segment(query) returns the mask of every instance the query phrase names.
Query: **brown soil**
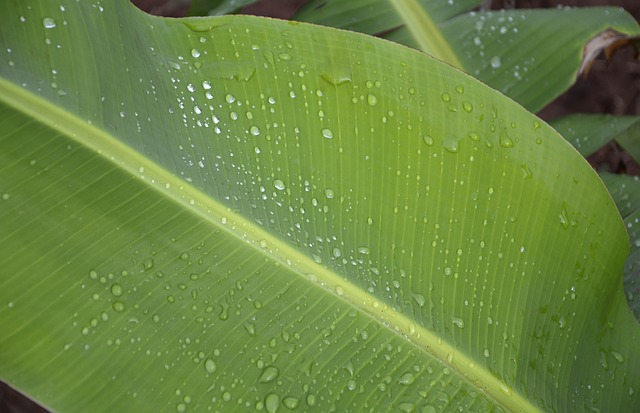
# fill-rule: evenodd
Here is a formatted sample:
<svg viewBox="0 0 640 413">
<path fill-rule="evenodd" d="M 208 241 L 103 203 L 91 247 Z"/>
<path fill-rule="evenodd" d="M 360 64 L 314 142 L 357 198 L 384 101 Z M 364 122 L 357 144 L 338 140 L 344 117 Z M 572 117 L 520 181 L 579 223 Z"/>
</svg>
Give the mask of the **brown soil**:
<svg viewBox="0 0 640 413">
<path fill-rule="evenodd" d="M 640 115 L 640 62 L 631 48 L 625 48 L 616 53 L 609 62 L 603 56 L 595 62 L 587 77 L 580 78 L 568 91 L 538 114 L 546 120 L 573 113 L 607 113 L 619 115 Z M 570 6 L 586 6 L 605 5 L 622 7 L 640 21 L 640 0 L 495 0 L 491 4 L 492 8 L 543 8 L 556 7 L 560 4 Z M 610 144 L 589 159 L 595 167 L 640 175 L 640 168 L 615 144 Z M 47 411 L 0 381 L 0 413 L 47 413 Z M 245 8 L 244 12 L 248 14 L 263 15 L 280 18 L 289 18 L 306 0 L 264 0 Z M 135 5 L 152 14 L 173 17 L 186 16 L 190 0 L 134 0 Z"/>
</svg>

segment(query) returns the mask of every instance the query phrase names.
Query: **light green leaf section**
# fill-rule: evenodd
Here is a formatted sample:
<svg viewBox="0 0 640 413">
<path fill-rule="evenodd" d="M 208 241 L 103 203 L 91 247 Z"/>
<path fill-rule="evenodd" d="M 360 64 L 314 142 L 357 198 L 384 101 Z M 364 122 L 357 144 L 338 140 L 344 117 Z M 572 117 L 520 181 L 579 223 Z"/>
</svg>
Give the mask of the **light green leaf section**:
<svg viewBox="0 0 640 413">
<path fill-rule="evenodd" d="M 625 269 L 624 284 L 628 302 L 637 319 L 640 319 L 640 231 L 639 227 L 640 219 L 640 179 L 636 177 L 607 173 L 602 173 L 601 176 L 605 184 L 609 190 L 625 222 L 630 242 L 630 254 L 625 265 Z"/>
<path fill-rule="evenodd" d="M 621 35 L 632 37 L 640 35 L 640 28 L 634 18 L 620 8 L 574 8 L 529 10 L 473 11 L 482 1 L 458 1 L 422 0 L 423 14 L 415 11 L 417 1 L 387 0 L 365 0 L 359 1 L 317 0 L 311 2 L 298 14 L 297 19 L 377 35 L 431 53 L 435 50 L 435 56 L 457 66 L 516 100 L 531 111 L 538 111 L 571 86 L 575 81 L 583 61 L 585 46 L 594 38 L 610 29 Z M 425 22 L 423 31 L 414 28 Z M 447 50 L 451 53 L 438 53 L 437 50 Z M 428 18 L 421 18 L 425 13 Z"/>
<path fill-rule="evenodd" d="M 636 161 L 640 160 L 640 150 L 636 149 L 638 139 L 640 135 L 640 117 L 632 116 L 617 116 L 602 114 L 574 114 L 551 121 L 550 124 L 585 157 L 590 156 L 614 139 L 627 149 Z"/>
<path fill-rule="evenodd" d="M 242 16 L 166 20 L 146 15 L 125 2 L 14 2 L 10 1 L 0 19 L 0 377 L 58 412 L 321 411 L 632 411 L 640 409 L 640 330 L 624 298 L 621 279 L 627 244 L 624 227 L 609 195 L 595 173 L 556 132 L 516 104 L 468 76 L 419 52 L 362 35 L 302 24 Z"/>
</svg>

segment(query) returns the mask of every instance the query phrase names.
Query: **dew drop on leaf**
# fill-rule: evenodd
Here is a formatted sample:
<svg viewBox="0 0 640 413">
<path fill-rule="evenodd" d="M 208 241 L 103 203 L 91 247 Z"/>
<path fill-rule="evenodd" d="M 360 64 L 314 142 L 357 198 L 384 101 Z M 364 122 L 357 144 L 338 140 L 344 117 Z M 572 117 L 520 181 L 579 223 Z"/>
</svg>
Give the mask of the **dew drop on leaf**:
<svg viewBox="0 0 640 413">
<path fill-rule="evenodd" d="M 399 382 L 400 384 L 405 385 L 409 385 L 415 382 L 415 376 L 411 373 L 406 373 L 400 377 Z"/>
<path fill-rule="evenodd" d="M 276 379 L 279 375 L 279 369 L 273 366 L 269 366 L 265 367 L 261 374 L 259 378 L 259 382 L 262 383 L 267 383 L 271 382 Z"/>
<path fill-rule="evenodd" d="M 321 130 L 322 136 L 328 139 L 332 139 L 333 137 L 333 132 L 330 130 L 332 129 L 325 128 Z"/>
<path fill-rule="evenodd" d="M 464 328 L 464 320 L 458 317 L 453 317 L 452 321 L 455 326 L 459 328 Z"/>
<path fill-rule="evenodd" d="M 289 409 L 293 410 L 297 408 L 299 404 L 299 399 L 298 399 L 294 397 L 285 397 L 283 400 L 283 405 Z"/>
<path fill-rule="evenodd" d="M 56 23 L 54 19 L 49 17 L 45 17 L 42 22 L 43 22 L 43 24 L 44 28 L 49 29 L 54 28 L 56 27 Z"/>
<path fill-rule="evenodd" d="M 414 300 L 421 308 L 424 307 L 424 306 L 426 302 L 425 298 L 422 294 L 414 293 L 413 292 L 412 296 Z"/>
<path fill-rule="evenodd" d="M 415 412 L 416 408 L 415 404 L 408 402 L 403 402 L 398 405 L 398 410 L 403 413 L 411 413 Z"/>
<path fill-rule="evenodd" d="M 267 413 L 277 413 L 280 403 L 280 398 L 277 394 L 273 393 L 271 393 L 265 397 L 265 406 Z"/>
<path fill-rule="evenodd" d="M 216 369 L 216 365 L 214 361 L 211 359 L 207 359 L 204 364 L 205 370 L 209 373 L 214 373 Z"/>
<path fill-rule="evenodd" d="M 111 292 L 114 296 L 118 297 L 122 295 L 123 294 L 123 290 L 122 286 L 117 283 L 114 283 L 111 287 Z"/>
<path fill-rule="evenodd" d="M 285 185 L 283 181 L 279 179 L 277 179 L 273 181 L 273 183 L 274 187 L 279 190 L 283 190 L 285 189 Z"/>
<path fill-rule="evenodd" d="M 126 307 L 124 303 L 121 301 L 116 301 L 112 304 L 112 308 L 117 312 L 121 312 L 125 311 Z"/>
<path fill-rule="evenodd" d="M 316 396 L 313 394 L 308 394 L 306 398 L 306 401 L 308 405 L 312 407 L 315 406 L 316 402 Z"/>
</svg>

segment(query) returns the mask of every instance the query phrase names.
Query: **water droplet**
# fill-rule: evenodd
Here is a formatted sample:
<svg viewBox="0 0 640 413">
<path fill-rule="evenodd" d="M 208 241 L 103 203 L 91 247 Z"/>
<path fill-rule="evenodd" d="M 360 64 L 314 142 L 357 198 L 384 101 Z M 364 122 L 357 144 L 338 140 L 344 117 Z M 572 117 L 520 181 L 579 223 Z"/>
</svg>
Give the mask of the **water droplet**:
<svg viewBox="0 0 640 413">
<path fill-rule="evenodd" d="M 372 94 L 368 94 L 367 99 L 368 104 L 371 106 L 376 106 L 378 101 L 376 96 Z"/>
<path fill-rule="evenodd" d="M 123 294 L 123 290 L 122 286 L 117 283 L 114 283 L 111 287 L 111 292 L 114 296 L 118 297 L 122 295 Z"/>
<path fill-rule="evenodd" d="M 288 61 L 292 59 L 291 55 L 287 53 L 283 52 L 284 53 L 280 53 L 278 56 L 279 59 L 284 61 Z"/>
<path fill-rule="evenodd" d="M 296 409 L 300 403 L 298 398 L 293 397 L 285 397 L 283 400 L 283 402 L 284 406 L 292 410 Z"/>
<path fill-rule="evenodd" d="M 250 133 L 255 136 L 256 136 L 260 135 L 260 129 L 256 126 L 252 126 L 250 129 Z"/>
<path fill-rule="evenodd" d="M 192 49 L 191 52 L 192 57 L 197 58 L 200 56 L 200 51 L 197 49 Z"/>
<path fill-rule="evenodd" d="M 243 325 L 244 328 L 251 337 L 255 337 L 256 335 L 255 325 L 254 323 L 246 322 Z"/>
<path fill-rule="evenodd" d="M 420 307 L 424 307 L 426 300 L 424 296 L 422 294 L 414 293 L 412 296 L 414 300 Z"/>
<path fill-rule="evenodd" d="M 457 85 L 455 88 L 456 92 L 459 94 L 463 94 L 464 92 L 464 87 L 461 85 Z"/>
<path fill-rule="evenodd" d="M 42 22 L 44 27 L 44 28 L 49 29 L 54 28 L 56 27 L 56 23 L 54 19 L 49 17 L 45 17 Z"/>
<path fill-rule="evenodd" d="M 334 136 L 332 131 L 330 130 L 332 129 L 325 128 L 321 130 L 322 136 L 328 139 L 332 139 L 333 137 Z"/>
<path fill-rule="evenodd" d="M 335 288 L 335 291 L 338 296 L 343 296 L 345 292 L 344 291 L 343 287 L 342 287 L 339 285 L 338 284 Z"/>
<path fill-rule="evenodd" d="M 259 382 L 262 383 L 267 383 L 271 382 L 276 379 L 279 375 L 279 369 L 273 366 L 269 366 L 265 367 L 261 374 L 259 378 Z"/>
<path fill-rule="evenodd" d="M 616 359 L 619 363 L 624 363 L 625 361 L 624 357 L 619 353 L 615 351 L 612 351 L 611 354 L 612 357 Z"/>
<path fill-rule="evenodd" d="M 283 190 L 285 189 L 285 185 L 283 181 L 279 179 L 277 179 L 273 181 L 273 183 L 274 187 L 279 190 Z"/>
<path fill-rule="evenodd" d="M 280 398 L 277 394 L 273 393 L 271 393 L 265 397 L 265 406 L 267 413 L 277 413 L 280 403 Z"/>
<path fill-rule="evenodd" d="M 441 96 L 442 101 L 445 102 L 449 102 L 451 101 L 451 97 L 450 94 L 445 92 Z"/>
<path fill-rule="evenodd" d="M 514 142 L 508 134 L 505 127 L 500 135 L 499 140 L 500 145 L 505 148 L 511 148 L 514 146 Z"/>
<path fill-rule="evenodd" d="M 459 328 L 464 328 L 464 320 L 458 317 L 453 317 L 452 321 L 455 326 Z"/>
<path fill-rule="evenodd" d="M 316 396 L 313 394 L 308 394 L 306 398 L 306 401 L 308 405 L 312 407 L 315 406 L 316 402 Z"/>
<path fill-rule="evenodd" d="M 416 408 L 416 405 L 412 403 L 408 402 L 403 402 L 398 405 L 398 407 L 399 411 L 403 413 L 411 413 L 415 412 Z"/>
<path fill-rule="evenodd" d="M 211 359 L 207 359 L 204 364 L 205 369 L 207 372 L 208 373 L 214 373 L 216 369 L 216 365 L 214 361 Z"/>
<path fill-rule="evenodd" d="M 432 137 L 428 135 L 424 135 L 423 138 L 424 143 L 429 146 L 432 146 L 434 143 L 434 141 Z"/>
<path fill-rule="evenodd" d="M 112 308 L 117 312 L 124 312 L 126 308 L 125 304 L 121 301 L 115 301 L 114 303 L 113 301 Z"/>
<path fill-rule="evenodd" d="M 327 198 L 330 199 L 334 198 L 335 195 L 333 190 L 328 188 L 324 191 L 326 199 Z"/>
<path fill-rule="evenodd" d="M 350 380 L 347 382 L 347 386 L 348 390 L 352 391 L 356 389 L 357 385 L 357 384 L 354 380 Z"/>
<path fill-rule="evenodd" d="M 561 224 L 564 229 L 568 229 L 569 225 L 569 222 L 568 213 L 566 209 L 566 204 L 563 203 L 562 209 L 560 214 L 559 215 L 559 219 Z"/>
<path fill-rule="evenodd" d="M 451 137 L 446 137 L 443 145 L 446 150 L 451 153 L 457 153 L 459 149 L 458 142 L 457 138 Z"/>
<path fill-rule="evenodd" d="M 447 277 L 448 276 L 452 274 L 452 269 L 449 267 L 445 267 L 444 269 L 444 273 Z"/>
<path fill-rule="evenodd" d="M 400 377 L 399 382 L 400 384 L 405 385 L 409 385 L 415 382 L 415 376 L 411 373 L 406 373 Z"/>
<path fill-rule="evenodd" d="M 463 101 L 462 104 L 462 106 L 465 112 L 470 113 L 473 111 L 473 107 L 472 103 L 467 101 Z"/>
<path fill-rule="evenodd" d="M 497 69 L 501 67 L 501 60 L 500 56 L 495 56 L 490 59 L 490 64 L 493 69 Z"/>
<path fill-rule="evenodd" d="M 228 103 L 232 103 L 236 100 L 234 96 L 230 94 L 227 94 L 225 97 L 226 102 Z"/>
<path fill-rule="evenodd" d="M 490 356 L 490 351 L 488 349 L 484 349 L 483 354 L 485 358 L 489 358 Z"/>
<path fill-rule="evenodd" d="M 340 249 L 336 247 L 337 248 L 333 248 L 332 253 L 332 255 L 336 258 L 338 258 L 342 256 L 342 253 Z"/>
</svg>

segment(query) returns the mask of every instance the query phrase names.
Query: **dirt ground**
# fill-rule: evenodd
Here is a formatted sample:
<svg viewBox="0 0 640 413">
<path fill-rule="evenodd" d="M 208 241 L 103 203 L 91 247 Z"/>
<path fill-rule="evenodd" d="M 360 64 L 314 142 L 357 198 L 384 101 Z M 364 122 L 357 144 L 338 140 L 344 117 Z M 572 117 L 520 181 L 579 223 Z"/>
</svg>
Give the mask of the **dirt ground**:
<svg viewBox="0 0 640 413">
<path fill-rule="evenodd" d="M 610 62 L 601 56 L 594 64 L 588 76 L 579 79 L 568 91 L 538 114 L 546 120 L 573 113 L 607 113 L 619 115 L 640 115 L 640 62 L 631 47 L 616 53 Z M 640 1 L 635 0 L 492 0 L 491 8 L 548 8 L 560 5 L 573 6 L 588 6 L 605 5 L 622 7 L 640 21 Z M 615 144 L 611 144 L 588 159 L 595 167 L 640 175 L 640 167 L 636 164 Z M 0 381 L 0 413 L 47 413 L 47 411 L 4 384 Z M 291 17 L 306 0 L 264 0 L 244 9 L 244 13 L 283 18 Z M 185 16 L 190 0 L 134 0 L 135 4 L 142 9 L 153 14 L 174 17 Z"/>
</svg>

